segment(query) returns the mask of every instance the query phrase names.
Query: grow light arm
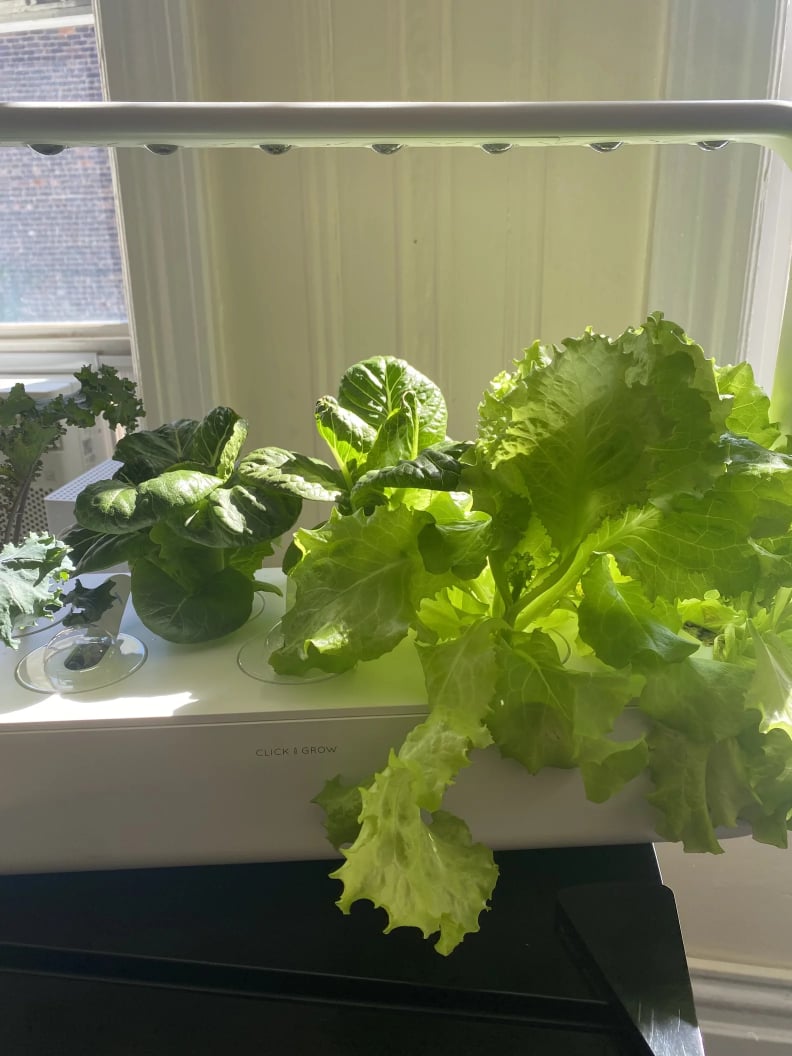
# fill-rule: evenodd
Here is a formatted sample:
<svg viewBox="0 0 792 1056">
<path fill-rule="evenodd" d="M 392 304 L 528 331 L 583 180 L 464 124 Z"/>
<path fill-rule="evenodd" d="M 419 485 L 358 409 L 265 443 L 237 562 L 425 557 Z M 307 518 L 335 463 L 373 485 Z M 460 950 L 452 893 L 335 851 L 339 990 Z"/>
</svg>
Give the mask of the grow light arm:
<svg viewBox="0 0 792 1056">
<path fill-rule="evenodd" d="M 407 103 L 403 102 L 219 103 L 0 103 L 0 146 L 32 145 L 142 147 L 160 145 L 175 147 L 249 147 L 272 145 L 307 147 L 349 147 L 379 144 L 417 147 L 502 145 L 545 146 L 608 143 L 683 143 L 718 144 L 727 141 L 756 143 L 776 151 L 792 169 L 792 103 L 779 101 L 661 101 L 611 102 L 501 102 Z"/>
</svg>

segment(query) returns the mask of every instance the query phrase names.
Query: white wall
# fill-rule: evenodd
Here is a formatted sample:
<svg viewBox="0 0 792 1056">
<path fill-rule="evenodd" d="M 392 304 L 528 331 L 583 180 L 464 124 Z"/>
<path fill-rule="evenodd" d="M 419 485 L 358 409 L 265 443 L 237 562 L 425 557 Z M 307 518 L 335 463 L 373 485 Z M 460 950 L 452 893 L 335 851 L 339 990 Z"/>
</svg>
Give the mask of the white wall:
<svg viewBox="0 0 792 1056">
<path fill-rule="evenodd" d="M 756 843 L 748 837 L 722 841 L 724 855 L 685 855 L 678 845 L 658 845 L 657 852 L 664 881 L 675 892 L 687 945 L 692 955 L 707 960 L 718 960 L 792 969 L 792 853 Z"/>
</svg>

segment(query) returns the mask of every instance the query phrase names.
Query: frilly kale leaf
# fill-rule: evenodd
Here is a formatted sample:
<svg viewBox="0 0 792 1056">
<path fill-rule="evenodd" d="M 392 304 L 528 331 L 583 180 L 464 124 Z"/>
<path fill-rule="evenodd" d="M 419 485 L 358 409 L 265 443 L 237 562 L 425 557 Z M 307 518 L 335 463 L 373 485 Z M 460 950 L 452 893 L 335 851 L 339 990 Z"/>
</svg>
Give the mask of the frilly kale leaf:
<svg viewBox="0 0 792 1056">
<path fill-rule="evenodd" d="M 32 534 L 19 544 L 8 543 L 0 549 L 0 641 L 12 648 L 16 648 L 19 642 L 13 637 L 15 629 L 30 625 L 42 617 L 52 616 L 61 606 L 60 588 L 67 578 L 72 567 L 64 544 L 50 535 Z"/>
</svg>

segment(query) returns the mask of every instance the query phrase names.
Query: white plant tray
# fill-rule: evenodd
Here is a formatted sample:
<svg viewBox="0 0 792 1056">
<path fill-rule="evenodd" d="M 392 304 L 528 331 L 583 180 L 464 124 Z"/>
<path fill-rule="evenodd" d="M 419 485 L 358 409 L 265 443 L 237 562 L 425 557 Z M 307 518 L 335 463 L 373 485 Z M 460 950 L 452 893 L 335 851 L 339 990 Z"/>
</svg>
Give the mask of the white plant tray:
<svg viewBox="0 0 792 1056">
<path fill-rule="evenodd" d="M 384 765 L 388 753 L 425 714 L 422 674 L 413 646 L 405 642 L 391 654 L 327 681 L 289 686 L 252 681 L 237 667 L 239 646 L 254 636 L 263 637 L 280 614 L 280 599 L 267 594 L 264 613 L 231 636 L 202 646 L 176 646 L 150 635 L 128 605 L 121 628 L 147 643 L 149 660 L 131 677 L 106 689 L 70 696 L 34 692 L 19 685 L 13 674 L 20 655 L 43 644 L 56 628 L 27 637 L 18 649 L 0 652 L 0 873 L 337 857 L 324 835 L 321 810 L 310 802 L 329 777 L 359 780 Z M 656 814 L 644 799 L 649 783 L 639 778 L 605 805 L 587 802 L 578 771 L 547 770 L 534 777 L 493 748 L 473 753 L 473 761 L 447 795 L 444 806 L 466 820 L 475 838 L 496 849 L 653 841 Z"/>
</svg>

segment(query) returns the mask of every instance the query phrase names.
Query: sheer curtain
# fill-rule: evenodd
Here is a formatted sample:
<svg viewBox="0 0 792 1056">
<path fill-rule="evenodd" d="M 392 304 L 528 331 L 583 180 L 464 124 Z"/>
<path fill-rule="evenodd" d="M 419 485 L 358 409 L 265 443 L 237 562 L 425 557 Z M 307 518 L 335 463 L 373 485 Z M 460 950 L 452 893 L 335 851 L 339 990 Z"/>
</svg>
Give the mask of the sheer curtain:
<svg viewBox="0 0 792 1056">
<path fill-rule="evenodd" d="M 311 410 L 315 396 L 333 390 L 344 366 L 371 353 L 401 354 L 440 383 L 449 399 L 453 432 L 469 433 L 480 394 L 489 379 L 536 337 L 555 342 L 590 325 L 609 333 L 639 322 L 648 310 L 664 309 L 723 362 L 745 357 L 750 346 L 747 321 L 758 262 L 757 218 L 761 213 L 767 166 L 759 148 L 733 146 L 711 156 L 688 147 L 640 147 L 602 155 L 586 149 L 517 149 L 495 157 L 473 150 L 406 150 L 387 158 L 368 151 L 295 151 L 278 158 L 251 151 L 191 152 L 164 159 L 120 151 L 118 165 L 140 378 L 152 420 L 201 413 L 217 402 L 229 403 L 252 418 L 255 441 L 272 438 L 305 450 L 313 441 Z M 235 3 L 99 0 L 108 95 L 117 99 L 560 99 L 767 96 L 777 90 L 779 3 L 743 4 L 741 0 L 556 2 L 449 0 L 392 3 L 239 0 Z M 764 312 L 766 326 L 779 325 L 780 308 Z"/>
</svg>

